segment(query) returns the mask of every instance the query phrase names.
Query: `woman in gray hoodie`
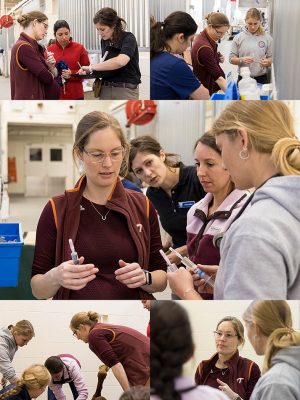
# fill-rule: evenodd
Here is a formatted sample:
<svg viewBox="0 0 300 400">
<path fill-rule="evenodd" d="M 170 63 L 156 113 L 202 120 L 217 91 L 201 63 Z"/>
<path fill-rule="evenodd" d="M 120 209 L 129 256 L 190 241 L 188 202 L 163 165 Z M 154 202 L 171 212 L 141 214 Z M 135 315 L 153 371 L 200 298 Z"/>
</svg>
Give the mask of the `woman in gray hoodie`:
<svg viewBox="0 0 300 400">
<path fill-rule="evenodd" d="M 14 357 L 15 353 L 18 349 L 18 347 L 22 347 L 28 343 L 35 335 L 33 325 L 27 320 L 21 320 L 14 325 L 10 325 L 6 327 L 0 329 L 0 372 L 2 375 L 1 383 L 4 388 L 8 380 L 11 383 L 16 383 L 17 377 L 15 370 L 11 363 Z"/>
<path fill-rule="evenodd" d="M 292 326 L 292 320 L 291 311 L 288 303 L 283 300 L 259 300 L 252 302 L 245 312 L 243 316 L 246 326 L 248 337 L 254 349 L 258 355 L 264 355 L 263 374 L 256 385 L 252 394 L 250 400 L 272 400 L 276 399 L 293 400 L 300 400 L 300 333 L 295 331 Z"/>
</svg>

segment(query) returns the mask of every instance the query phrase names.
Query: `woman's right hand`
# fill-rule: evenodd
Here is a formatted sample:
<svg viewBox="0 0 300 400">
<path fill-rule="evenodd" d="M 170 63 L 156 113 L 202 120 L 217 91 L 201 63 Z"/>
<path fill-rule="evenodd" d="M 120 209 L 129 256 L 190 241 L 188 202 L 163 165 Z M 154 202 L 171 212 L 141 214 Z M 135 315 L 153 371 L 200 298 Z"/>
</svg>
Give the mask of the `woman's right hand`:
<svg viewBox="0 0 300 400">
<path fill-rule="evenodd" d="M 244 57 L 240 57 L 240 60 L 241 58 L 243 64 L 250 64 L 254 62 L 254 57 L 246 56 Z"/>
<path fill-rule="evenodd" d="M 209 293 L 213 294 L 213 288 L 208 284 L 207 284 L 205 279 L 200 278 L 198 274 L 193 274 L 192 277 L 193 277 L 194 285 L 198 292 L 201 293 Z M 209 265 L 197 264 L 198 267 L 208 275 L 213 277 L 211 278 L 214 279 L 219 267 L 218 265 Z"/>
<path fill-rule="evenodd" d="M 81 256 L 79 260 L 80 264 L 75 266 L 72 260 L 61 263 L 58 267 L 55 268 L 54 278 L 60 286 L 68 289 L 75 290 L 79 290 L 83 288 L 91 281 L 96 278 L 96 273 L 100 270 L 93 265 L 95 264 L 83 264 L 85 258 Z"/>
</svg>

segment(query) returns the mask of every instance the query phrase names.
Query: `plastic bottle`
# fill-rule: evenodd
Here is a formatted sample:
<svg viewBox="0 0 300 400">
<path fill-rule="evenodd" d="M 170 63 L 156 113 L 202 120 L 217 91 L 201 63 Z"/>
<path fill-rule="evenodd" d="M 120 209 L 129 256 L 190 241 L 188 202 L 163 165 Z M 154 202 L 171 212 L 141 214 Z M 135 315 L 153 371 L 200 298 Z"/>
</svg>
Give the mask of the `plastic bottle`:
<svg viewBox="0 0 300 400">
<path fill-rule="evenodd" d="M 242 67 L 240 71 L 240 76 L 241 74 L 242 78 L 238 84 L 240 95 L 241 100 L 260 100 L 260 95 L 256 80 L 250 77 L 250 71 L 249 67 Z"/>
</svg>

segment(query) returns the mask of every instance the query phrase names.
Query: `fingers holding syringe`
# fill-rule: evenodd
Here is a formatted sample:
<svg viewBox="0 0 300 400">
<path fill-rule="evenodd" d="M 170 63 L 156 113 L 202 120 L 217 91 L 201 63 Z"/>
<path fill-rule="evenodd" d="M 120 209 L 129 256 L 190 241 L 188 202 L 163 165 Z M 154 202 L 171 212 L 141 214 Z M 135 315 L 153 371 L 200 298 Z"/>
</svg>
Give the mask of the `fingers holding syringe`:
<svg viewBox="0 0 300 400">
<path fill-rule="evenodd" d="M 80 264 L 75 266 L 72 260 L 62 263 L 58 268 L 58 274 L 57 279 L 60 286 L 70 289 L 74 290 L 78 290 L 86 286 L 86 284 L 95 278 L 96 274 L 99 270 L 92 264 L 83 264 L 85 258 L 81 256 L 79 260 Z"/>
<path fill-rule="evenodd" d="M 138 263 L 127 263 L 123 260 L 119 260 L 119 264 L 120 268 L 115 271 L 116 279 L 120 282 L 125 285 L 129 288 L 137 288 L 142 286 L 146 284 L 146 279 L 145 274 L 141 267 Z"/>
</svg>

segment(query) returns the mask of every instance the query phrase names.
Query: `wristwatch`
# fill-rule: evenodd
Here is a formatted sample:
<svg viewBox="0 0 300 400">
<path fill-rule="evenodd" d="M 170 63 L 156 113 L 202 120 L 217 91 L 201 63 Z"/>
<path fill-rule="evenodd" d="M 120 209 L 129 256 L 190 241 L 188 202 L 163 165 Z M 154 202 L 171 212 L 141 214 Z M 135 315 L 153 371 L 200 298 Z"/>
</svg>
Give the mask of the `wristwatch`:
<svg viewBox="0 0 300 400">
<path fill-rule="evenodd" d="M 151 285 L 152 283 L 152 276 L 151 272 L 150 272 L 147 270 L 143 270 L 144 273 L 146 278 L 146 285 Z"/>
</svg>

